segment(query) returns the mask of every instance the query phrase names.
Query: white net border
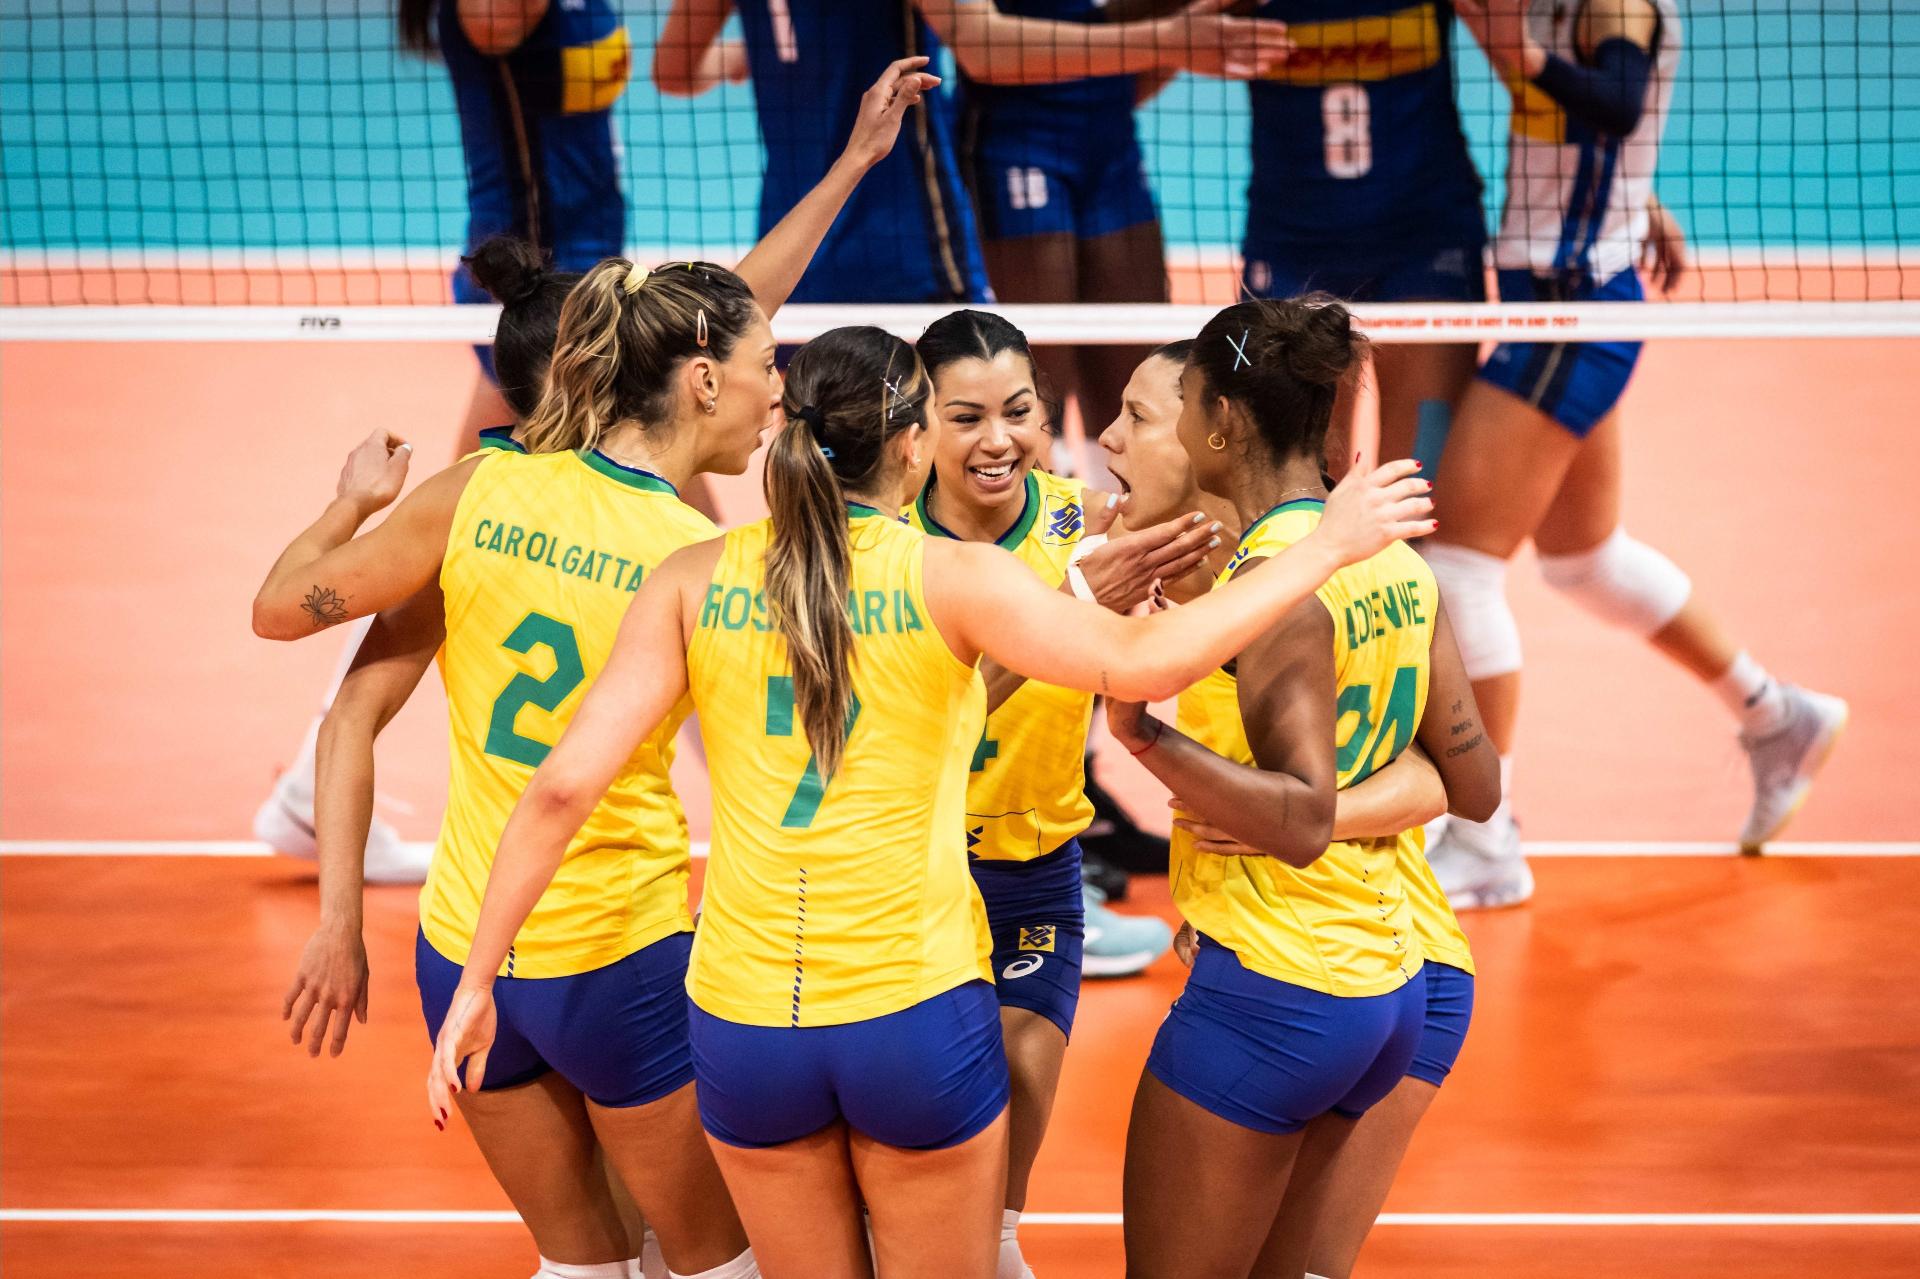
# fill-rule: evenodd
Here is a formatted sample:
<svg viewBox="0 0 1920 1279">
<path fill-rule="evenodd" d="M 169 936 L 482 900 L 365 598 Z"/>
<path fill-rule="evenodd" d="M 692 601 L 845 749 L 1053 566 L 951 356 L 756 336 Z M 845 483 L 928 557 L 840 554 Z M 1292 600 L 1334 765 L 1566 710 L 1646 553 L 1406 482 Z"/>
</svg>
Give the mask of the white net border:
<svg viewBox="0 0 1920 1279">
<path fill-rule="evenodd" d="M 1804 302 L 1509 304 L 1380 304 L 1353 307 L 1368 335 L 1376 342 L 1422 344 L 1492 341 L 1584 342 L 1671 339 L 1920 338 L 1920 301 Z M 490 342 L 497 320 L 498 308 L 478 305 L 414 306 L 227 306 L 0 306 L 0 342 Z M 991 305 L 1038 344 L 1097 345 L 1155 344 L 1193 336 L 1219 308 L 1215 305 Z M 784 307 L 773 320 L 776 336 L 783 342 L 803 342 L 835 327 L 873 323 L 912 341 L 952 305 L 795 305 Z"/>
</svg>

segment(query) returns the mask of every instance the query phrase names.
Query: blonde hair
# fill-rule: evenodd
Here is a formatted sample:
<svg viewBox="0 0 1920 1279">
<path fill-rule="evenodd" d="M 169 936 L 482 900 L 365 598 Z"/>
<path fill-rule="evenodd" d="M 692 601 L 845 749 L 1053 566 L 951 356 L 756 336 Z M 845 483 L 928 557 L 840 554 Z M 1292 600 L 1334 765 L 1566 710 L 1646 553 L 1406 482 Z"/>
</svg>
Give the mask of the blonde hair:
<svg viewBox="0 0 1920 1279">
<path fill-rule="evenodd" d="M 633 419 L 654 426 L 671 419 L 675 373 L 685 360 L 702 354 L 724 362 L 755 317 L 755 304 L 750 288 L 733 272 L 705 262 L 675 263 L 649 272 L 624 258 L 609 258 L 596 265 L 575 285 L 561 311 L 553 356 L 542 397 L 524 422 L 522 440 L 531 454 L 594 448 L 617 423 Z"/>
<path fill-rule="evenodd" d="M 912 345 L 877 327 L 863 326 L 831 330 L 801 349 L 789 367 L 782 401 L 788 423 L 769 447 L 764 482 L 773 531 L 765 559 L 764 591 L 772 618 L 788 643 L 797 712 L 824 781 L 842 758 L 851 706 L 853 633 L 847 615 L 852 563 L 845 495 L 847 489 L 865 490 L 886 477 L 886 444 L 899 432 L 924 423 L 929 381 Z"/>
</svg>

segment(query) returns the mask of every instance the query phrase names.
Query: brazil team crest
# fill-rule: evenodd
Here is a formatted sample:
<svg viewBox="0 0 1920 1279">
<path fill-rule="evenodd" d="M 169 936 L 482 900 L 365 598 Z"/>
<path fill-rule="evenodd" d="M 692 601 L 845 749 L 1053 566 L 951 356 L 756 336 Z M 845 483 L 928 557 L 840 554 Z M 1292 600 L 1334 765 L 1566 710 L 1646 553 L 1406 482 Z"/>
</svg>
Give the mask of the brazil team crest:
<svg viewBox="0 0 1920 1279">
<path fill-rule="evenodd" d="M 1049 494 L 1044 497 L 1040 520 L 1041 530 L 1040 536 L 1043 544 L 1058 546 L 1070 545 L 1077 541 L 1084 526 L 1084 519 L 1080 502 L 1076 497 Z"/>
<path fill-rule="evenodd" d="M 1022 926 L 1019 931 L 1018 946 L 1019 951 L 1052 953 L 1055 949 L 1055 927 L 1051 925 L 1036 925 L 1034 926 Z"/>
</svg>

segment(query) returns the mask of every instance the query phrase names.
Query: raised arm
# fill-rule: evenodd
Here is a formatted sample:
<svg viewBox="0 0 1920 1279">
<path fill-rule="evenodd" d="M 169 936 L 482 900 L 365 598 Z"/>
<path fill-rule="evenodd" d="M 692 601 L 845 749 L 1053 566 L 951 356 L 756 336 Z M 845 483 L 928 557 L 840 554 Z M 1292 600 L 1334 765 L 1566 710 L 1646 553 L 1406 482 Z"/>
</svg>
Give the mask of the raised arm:
<svg viewBox="0 0 1920 1279">
<path fill-rule="evenodd" d="M 1446 793 L 1448 812 L 1475 822 L 1489 820 L 1501 800 L 1501 784 L 1498 755 L 1484 733 L 1473 692 L 1443 602 L 1436 606 L 1435 627 L 1431 649 L 1428 702 L 1415 738 L 1438 771 Z"/>
<path fill-rule="evenodd" d="M 323 722 L 317 745 L 315 780 L 315 830 L 318 849 L 320 920 L 305 949 L 282 1010 L 296 1044 L 306 1037 L 308 1053 L 317 1057 L 324 1042 L 335 1057 L 343 1050 L 352 1020 L 367 1021 L 368 968 L 362 933 L 365 844 L 374 806 L 374 744 L 378 734 L 408 700 L 444 638 L 443 599 L 436 583 L 374 619 Z"/>
<path fill-rule="evenodd" d="M 1050 589 L 1006 551 L 989 545 L 930 539 L 927 548 L 927 595 L 937 625 L 964 661 L 984 653 L 1010 669 L 1043 682 L 1103 693 L 1128 701 L 1158 701 L 1174 695 L 1238 653 L 1345 565 L 1364 559 L 1397 540 L 1431 532 L 1427 481 L 1412 478 L 1416 463 L 1402 459 L 1371 471 L 1356 465 L 1330 498 L 1322 523 L 1306 538 L 1228 585 L 1178 609 L 1141 619 L 1123 617 Z"/>
<path fill-rule="evenodd" d="M 289 641 L 399 604 L 436 579 L 457 503 L 481 457 L 466 460 L 429 479 L 397 507 L 389 518 L 365 536 L 353 536 L 370 516 L 393 501 L 405 477 L 411 447 L 378 430 L 351 453 L 339 479 L 336 496 L 317 521 L 295 538 L 273 564 L 253 603 L 252 622 L 256 635 Z"/>
<path fill-rule="evenodd" d="M 917 7 L 971 78 L 993 84 L 1039 84 L 1094 77 L 1183 70 L 1241 80 L 1260 76 L 1284 62 L 1292 48 L 1281 22 L 1235 16 L 1224 12 L 1238 0 L 1198 0 L 1175 15 L 1146 21 L 1078 23 L 1014 16 L 1000 12 L 992 0 L 916 0 Z"/>
<path fill-rule="evenodd" d="M 930 60 L 922 56 L 895 61 L 863 96 L 847 145 L 825 177 L 768 232 L 736 269 L 770 318 L 790 296 L 831 226 L 862 177 L 892 151 L 904 114 L 941 81 L 921 70 Z"/>
<path fill-rule="evenodd" d="M 685 600 L 709 582 L 722 543 L 718 539 L 678 551 L 647 578 L 629 606 L 605 668 L 596 676 L 555 747 L 532 776 L 502 833 L 462 976 L 438 1042 L 428 1084 L 430 1104 L 442 1122 L 460 1082 L 459 1062 L 468 1058 L 467 1084 L 477 1088 L 493 1037 L 492 986 L 512 942 L 559 867 L 568 846 L 624 764 L 668 715 L 687 690 Z"/>
</svg>

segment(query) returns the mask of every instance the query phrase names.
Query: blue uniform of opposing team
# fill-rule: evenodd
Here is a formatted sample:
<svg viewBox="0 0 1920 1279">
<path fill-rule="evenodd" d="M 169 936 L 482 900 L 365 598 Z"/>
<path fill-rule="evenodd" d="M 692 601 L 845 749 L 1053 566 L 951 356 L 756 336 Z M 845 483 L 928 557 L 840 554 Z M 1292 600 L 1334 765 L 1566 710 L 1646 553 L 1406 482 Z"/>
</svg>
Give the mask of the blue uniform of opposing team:
<svg viewBox="0 0 1920 1279">
<path fill-rule="evenodd" d="M 768 162 L 761 191 L 759 230 L 763 236 L 827 174 L 852 129 L 862 95 L 894 60 L 912 55 L 938 56 L 938 39 L 909 3 L 898 0 L 737 0 Z M 972 211 L 955 156 L 956 109 L 945 89 L 928 95 L 904 123 L 899 145 L 861 180 L 790 299 L 795 302 L 990 301 Z"/>
<path fill-rule="evenodd" d="M 1258 16 L 1285 21 L 1297 51 L 1267 79 L 1250 84 L 1253 159 L 1244 250 L 1247 288 L 1259 296 L 1285 296 L 1320 288 L 1354 302 L 1483 300 L 1483 253 L 1486 237 L 1480 185 L 1457 114 L 1451 60 L 1454 14 L 1446 0 L 1267 0 Z"/>
<path fill-rule="evenodd" d="M 631 59 L 630 35 L 607 0 L 551 0 L 546 13 L 514 51 L 500 58 L 483 54 L 466 38 L 453 3 L 440 4 L 437 17 L 439 46 L 451 77 L 460 118 L 469 189 L 468 250 L 495 234 L 511 234 L 549 250 L 556 269 L 582 271 L 622 251 L 626 220 L 611 110 L 628 83 Z M 457 302 L 492 302 L 462 265 L 452 277 Z M 491 375 L 489 346 L 478 350 Z"/>
<path fill-rule="evenodd" d="M 985 237 L 998 240 L 1062 232 L 1088 239 L 1154 220 L 1157 216 L 1133 119 L 1137 77 L 1124 75 L 1081 79 L 1054 84 L 1008 86 L 966 81 L 969 164 Z M 997 8 L 1011 15 L 1078 23 L 1103 21 L 1098 0 L 999 0 Z"/>
</svg>

